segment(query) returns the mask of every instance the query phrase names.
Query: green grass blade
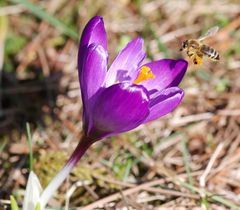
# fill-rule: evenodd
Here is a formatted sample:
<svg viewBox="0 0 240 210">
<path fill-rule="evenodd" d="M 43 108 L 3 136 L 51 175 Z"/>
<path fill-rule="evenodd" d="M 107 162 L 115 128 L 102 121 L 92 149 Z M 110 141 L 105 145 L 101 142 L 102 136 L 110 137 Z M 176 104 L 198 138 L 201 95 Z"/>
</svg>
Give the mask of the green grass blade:
<svg viewBox="0 0 240 210">
<path fill-rule="evenodd" d="M 10 2 L 17 3 L 22 5 L 33 14 L 39 18 L 47 22 L 53 26 L 57 28 L 61 31 L 66 35 L 70 37 L 75 40 L 78 40 L 79 36 L 79 34 L 75 31 L 67 26 L 62 22 L 55 17 L 51 15 L 44 10 L 38 6 L 26 0 L 9 0 Z"/>
<path fill-rule="evenodd" d="M 210 210 L 209 203 L 207 197 L 206 196 L 201 199 L 201 203 L 204 209 L 206 210 Z"/>
<path fill-rule="evenodd" d="M 10 196 L 10 198 L 11 210 L 19 210 L 19 208 L 15 199 L 13 196 Z"/>
<path fill-rule="evenodd" d="M 218 195 L 214 195 L 214 194 L 207 191 L 205 191 L 206 196 L 213 201 L 220 203 L 225 206 L 230 208 L 231 209 L 236 210 L 240 210 L 240 206 L 237 205 L 226 199 L 225 199 L 222 197 Z M 185 182 L 180 181 L 179 179 L 175 179 L 175 181 L 183 187 L 192 191 L 193 192 L 200 194 L 200 189 L 199 189 L 196 187 Z"/>
<path fill-rule="evenodd" d="M 27 140 L 28 141 L 29 149 L 29 168 L 31 172 L 33 168 L 33 159 L 32 144 L 32 140 L 30 127 L 29 123 L 26 123 Z"/>
<path fill-rule="evenodd" d="M 185 138 L 181 141 L 182 151 L 183 157 L 185 168 L 185 169 L 187 173 L 189 184 L 194 185 L 194 183 L 193 179 L 191 175 L 191 171 L 189 163 L 190 163 L 189 156 L 190 158 L 190 156 L 187 146 L 187 142 Z"/>
<path fill-rule="evenodd" d="M 4 42 L 4 41 L 6 38 L 8 30 L 8 20 L 6 16 L 0 16 L 0 32 L 1 30 L 0 37 L 0 43 Z"/>
<path fill-rule="evenodd" d="M 0 154 L 2 152 L 7 144 L 7 139 L 3 139 L 5 140 L 0 144 Z"/>
<path fill-rule="evenodd" d="M 39 204 L 38 202 L 35 208 L 35 210 L 41 210 L 40 202 Z"/>
</svg>

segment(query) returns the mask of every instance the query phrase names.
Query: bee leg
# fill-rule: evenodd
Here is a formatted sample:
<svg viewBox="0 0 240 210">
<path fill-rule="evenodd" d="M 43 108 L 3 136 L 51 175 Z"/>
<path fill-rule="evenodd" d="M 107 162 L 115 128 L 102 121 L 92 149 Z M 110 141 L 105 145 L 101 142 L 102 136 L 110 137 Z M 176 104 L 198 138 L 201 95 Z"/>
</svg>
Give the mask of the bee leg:
<svg viewBox="0 0 240 210">
<path fill-rule="evenodd" d="M 195 58 L 197 57 L 194 57 L 193 62 L 196 66 L 198 63 L 197 59 Z"/>
<path fill-rule="evenodd" d="M 195 54 L 189 51 L 187 51 L 187 54 L 190 58 Z"/>
</svg>

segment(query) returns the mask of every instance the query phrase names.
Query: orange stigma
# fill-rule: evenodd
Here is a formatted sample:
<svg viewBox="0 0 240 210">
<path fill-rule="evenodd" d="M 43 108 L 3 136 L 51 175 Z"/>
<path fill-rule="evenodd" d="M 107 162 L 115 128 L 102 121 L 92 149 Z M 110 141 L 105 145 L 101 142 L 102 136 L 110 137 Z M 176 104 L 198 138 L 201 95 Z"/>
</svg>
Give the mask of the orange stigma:
<svg viewBox="0 0 240 210">
<path fill-rule="evenodd" d="M 142 82 L 143 81 L 150 79 L 155 78 L 155 76 L 149 67 L 145 66 L 144 65 L 141 69 L 139 74 L 137 78 L 134 82 L 134 84 L 138 84 Z"/>
</svg>

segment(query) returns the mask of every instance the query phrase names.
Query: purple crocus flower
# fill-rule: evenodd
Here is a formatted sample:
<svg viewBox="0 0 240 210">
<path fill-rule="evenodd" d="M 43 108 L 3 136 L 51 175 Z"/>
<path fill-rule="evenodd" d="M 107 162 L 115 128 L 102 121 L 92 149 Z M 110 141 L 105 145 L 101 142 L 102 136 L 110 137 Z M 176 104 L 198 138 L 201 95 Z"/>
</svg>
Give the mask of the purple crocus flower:
<svg viewBox="0 0 240 210">
<path fill-rule="evenodd" d="M 96 16 L 90 20 L 83 32 L 79 49 L 78 60 L 79 77 L 83 103 L 83 122 L 85 135 L 94 140 L 128 131 L 137 127 L 142 124 L 153 120 L 165 115 L 175 109 L 182 100 L 184 93 L 178 86 L 182 79 L 187 69 L 187 62 L 183 60 L 164 59 L 141 65 L 146 55 L 143 48 L 143 38 L 137 38 L 130 42 L 117 56 L 107 71 L 108 60 L 107 43 L 107 38 L 102 17 Z"/>
<path fill-rule="evenodd" d="M 67 163 L 60 172 L 53 180 L 44 191 L 40 200 L 41 206 L 44 207 L 53 193 L 67 176 L 92 143 L 100 139 L 131 130 L 144 123 L 154 120 L 167 114 L 175 109 L 181 101 L 184 95 L 183 90 L 178 87 L 186 71 L 188 65 L 186 61 L 181 59 L 180 60 L 164 59 L 144 64 L 142 62 L 146 55 L 144 51 L 143 38 L 137 38 L 131 41 L 117 56 L 108 70 L 107 37 L 102 17 L 96 16 L 89 21 L 84 30 L 80 42 L 78 58 L 78 67 L 83 105 L 83 128 L 84 134 L 77 147 Z"/>
</svg>

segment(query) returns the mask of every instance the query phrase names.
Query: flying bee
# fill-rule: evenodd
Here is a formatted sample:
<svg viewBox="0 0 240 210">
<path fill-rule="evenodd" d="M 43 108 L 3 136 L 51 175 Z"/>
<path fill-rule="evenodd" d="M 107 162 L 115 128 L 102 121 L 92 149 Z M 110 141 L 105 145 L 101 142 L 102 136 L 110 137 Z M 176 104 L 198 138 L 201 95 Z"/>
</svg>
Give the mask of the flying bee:
<svg viewBox="0 0 240 210">
<path fill-rule="evenodd" d="M 180 51 L 185 50 L 189 58 L 191 58 L 194 64 L 199 65 L 203 63 L 203 56 L 206 56 L 215 61 L 221 60 L 218 52 L 213 48 L 207 45 L 203 44 L 203 40 L 204 40 L 209 37 L 215 35 L 219 29 L 218 25 L 214 27 L 210 28 L 204 35 L 197 39 L 189 39 L 182 42 L 182 46 L 180 50 Z"/>
</svg>

